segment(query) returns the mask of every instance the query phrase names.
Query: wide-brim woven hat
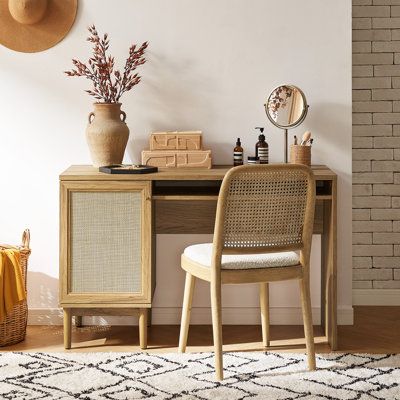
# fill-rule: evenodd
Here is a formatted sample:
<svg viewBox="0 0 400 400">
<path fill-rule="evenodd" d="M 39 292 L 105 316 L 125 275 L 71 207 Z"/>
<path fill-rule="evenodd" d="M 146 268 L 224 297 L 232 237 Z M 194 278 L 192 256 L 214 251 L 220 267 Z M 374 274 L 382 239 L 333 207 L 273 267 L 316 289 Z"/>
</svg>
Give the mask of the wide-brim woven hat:
<svg viewBox="0 0 400 400">
<path fill-rule="evenodd" d="M 75 20 L 77 9 L 77 0 L 0 0 L 0 44 L 16 51 L 29 53 L 42 51 L 54 46 L 64 38 L 71 28 Z"/>
</svg>

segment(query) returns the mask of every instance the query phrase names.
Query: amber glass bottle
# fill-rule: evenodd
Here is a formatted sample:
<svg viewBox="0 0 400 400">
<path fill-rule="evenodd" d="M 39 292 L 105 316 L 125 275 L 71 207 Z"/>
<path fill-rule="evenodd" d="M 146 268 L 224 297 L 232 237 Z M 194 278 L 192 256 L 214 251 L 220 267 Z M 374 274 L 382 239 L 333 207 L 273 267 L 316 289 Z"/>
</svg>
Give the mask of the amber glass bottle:
<svg viewBox="0 0 400 400">
<path fill-rule="evenodd" d="M 238 138 L 236 143 L 236 147 L 234 148 L 233 159 L 233 164 L 234 166 L 243 165 L 243 148 L 241 147 L 241 143 L 240 138 Z"/>
<path fill-rule="evenodd" d="M 259 139 L 255 147 L 255 153 L 256 157 L 259 157 L 259 160 L 260 164 L 268 164 L 269 162 L 269 148 L 268 144 L 265 140 L 265 135 L 263 134 L 264 128 L 260 127 L 255 128 L 260 130 L 260 134 L 258 138 Z"/>
</svg>

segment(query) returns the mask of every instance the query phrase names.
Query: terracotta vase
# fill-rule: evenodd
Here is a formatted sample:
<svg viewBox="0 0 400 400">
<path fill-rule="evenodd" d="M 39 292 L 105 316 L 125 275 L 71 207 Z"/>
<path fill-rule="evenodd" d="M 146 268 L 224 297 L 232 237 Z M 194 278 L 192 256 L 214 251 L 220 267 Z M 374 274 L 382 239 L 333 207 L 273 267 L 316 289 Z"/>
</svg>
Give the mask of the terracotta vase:
<svg viewBox="0 0 400 400">
<path fill-rule="evenodd" d="M 121 103 L 94 103 L 94 112 L 89 113 L 89 122 L 86 131 L 86 136 L 91 155 L 93 166 L 97 167 L 122 163 L 123 158 L 129 135 L 129 129 L 125 123 L 126 115 L 124 111 L 121 111 Z"/>
</svg>

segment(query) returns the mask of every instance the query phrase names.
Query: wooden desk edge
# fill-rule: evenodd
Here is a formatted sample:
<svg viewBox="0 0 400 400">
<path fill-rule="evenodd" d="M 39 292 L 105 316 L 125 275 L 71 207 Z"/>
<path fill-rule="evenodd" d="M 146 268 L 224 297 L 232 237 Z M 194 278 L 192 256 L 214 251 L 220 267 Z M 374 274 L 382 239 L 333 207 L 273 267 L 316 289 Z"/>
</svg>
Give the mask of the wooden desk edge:
<svg viewBox="0 0 400 400">
<path fill-rule="evenodd" d="M 90 180 L 138 181 L 141 180 L 147 181 L 166 180 L 222 180 L 227 172 L 233 166 L 221 165 L 215 165 L 210 169 L 186 168 L 160 168 L 158 173 L 144 174 L 108 174 L 99 172 L 98 169 L 89 165 L 72 165 L 59 175 L 60 181 Z M 317 180 L 335 180 L 337 175 L 325 165 L 314 165 L 311 167 Z"/>
</svg>

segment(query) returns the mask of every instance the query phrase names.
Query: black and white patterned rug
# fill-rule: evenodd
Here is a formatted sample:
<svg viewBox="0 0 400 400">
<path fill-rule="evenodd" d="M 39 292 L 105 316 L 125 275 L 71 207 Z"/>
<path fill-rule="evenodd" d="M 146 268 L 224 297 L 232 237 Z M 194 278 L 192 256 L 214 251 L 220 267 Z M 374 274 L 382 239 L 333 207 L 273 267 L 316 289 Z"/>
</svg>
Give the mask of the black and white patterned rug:
<svg viewBox="0 0 400 400">
<path fill-rule="evenodd" d="M 400 400 L 400 355 L 342 354 L 317 355 L 317 371 L 309 373 L 306 369 L 306 357 L 301 354 L 275 353 L 224 353 L 225 373 L 225 381 L 219 382 L 214 381 L 213 355 L 209 353 L 183 354 L 105 353 L 30 353 L 2 352 L 0 356 L 0 399 L 199 399 L 227 399 L 231 400 L 246 399 L 276 399 L 283 400 L 302 399 L 364 400 L 369 399 Z"/>
</svg>

